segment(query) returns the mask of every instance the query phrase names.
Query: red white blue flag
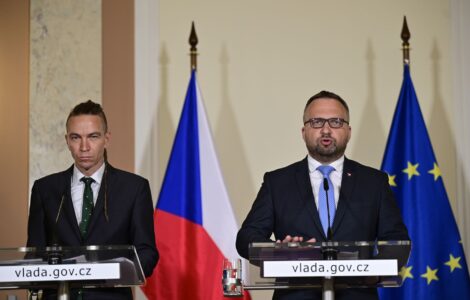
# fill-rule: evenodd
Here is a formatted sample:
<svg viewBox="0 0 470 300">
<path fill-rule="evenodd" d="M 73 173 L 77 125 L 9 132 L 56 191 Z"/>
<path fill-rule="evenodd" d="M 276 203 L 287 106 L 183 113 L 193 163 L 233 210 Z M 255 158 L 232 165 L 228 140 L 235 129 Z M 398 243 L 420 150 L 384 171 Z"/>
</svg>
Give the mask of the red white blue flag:
<svg viewBox="0 0 470 300">
<path fill-rule="evenodd" d="M 223 299 L 222 278 L 223 258 L 234 259 L 238 257 L 235 247 L 235 239 L 238 228 L 223 179 L 217 158 L 201 95 L 196 78 L 196 72 L 193 70 L 188 88 L 182 113 L 154 215 L 157 247 L 160 253 L 160 259 L 156 268 L 144 287 L 143 291 L 149 299 L 169 300 L 176 299 Z"/>
</svg>

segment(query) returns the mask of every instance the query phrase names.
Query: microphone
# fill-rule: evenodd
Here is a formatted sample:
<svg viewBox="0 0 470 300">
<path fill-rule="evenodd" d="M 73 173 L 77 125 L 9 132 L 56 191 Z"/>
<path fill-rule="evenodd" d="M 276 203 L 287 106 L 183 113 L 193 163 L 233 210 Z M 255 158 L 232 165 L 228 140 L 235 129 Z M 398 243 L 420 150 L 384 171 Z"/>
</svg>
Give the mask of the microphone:
<svg viewBox="0 0 470 300">
<path fill-rule="evenodd" d="M 61 242 L 60 241 L 58 233 L 58 222 L 61 215 L 64 202 L 65 192 L 64 192 L 61 197 L 61 199 L 58 210 L 56 216 L 54 224 L 52 226 L 52 239 L 51 237 L 52 246 L 59 246 L 57 245 Z"/>
<path fill-rule="evenodd" d="M 332 239 L 332 231 L 330 218 L 330 214 L 329 201 L 328 194 L 329 186 L 327 178 L 324 178 L 323 181 L 323 185 L 326 195 L 326 202 L 327 212 L 328 222 L 327 237 L 327 241 L 331 241 Z"/>
<path fill-rule="evenodd" d="M 64 193 L 61 198 L 61 199 L 55 220 L 54 224 L 52 224 L 52 230 L 51 245 L 47 248 L 49 248 L 49 251 L 47 251 L 47 256 L 48 264 L 52 265 L 61 264 L 63 255 L 62 251 L 60 247 L 60 240 L 58 232 L 58 222 L 61 214 L 64 201 L 64 197 L 65 193 Z"/>
</svg>

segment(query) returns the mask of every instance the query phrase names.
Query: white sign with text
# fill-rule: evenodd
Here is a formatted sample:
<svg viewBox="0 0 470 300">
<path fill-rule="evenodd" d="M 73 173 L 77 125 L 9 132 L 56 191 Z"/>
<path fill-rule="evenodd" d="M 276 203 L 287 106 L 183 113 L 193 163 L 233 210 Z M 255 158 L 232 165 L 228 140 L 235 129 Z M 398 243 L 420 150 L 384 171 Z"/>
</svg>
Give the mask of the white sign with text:
<svg viewBox="0 0 470 300">
<path fill-rule="evenodd" d="M 375 260 L 311 260 L 289 261 L 263 261 L 263 277 L 321 277 L 330 276 L 334 277 L 343 276 L 396 276 L 398 273 L 398 265 L 396 259 L 379 259 Z"/>
</svg>

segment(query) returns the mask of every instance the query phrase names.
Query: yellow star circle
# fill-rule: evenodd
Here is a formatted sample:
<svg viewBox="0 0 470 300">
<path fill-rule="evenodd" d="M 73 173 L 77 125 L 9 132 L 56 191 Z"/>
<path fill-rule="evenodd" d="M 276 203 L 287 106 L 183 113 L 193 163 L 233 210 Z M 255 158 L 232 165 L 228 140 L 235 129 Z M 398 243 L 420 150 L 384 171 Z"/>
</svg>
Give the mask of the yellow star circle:
<svg viewBox="0 0 470 300">
<path fill-rule="evenodd" d="M 408 278 L 414 279 L 412 278 L 414 278 L 411 272 L 411 271 L 413 267 L 411 266 L 408 267 L 404 266 L 403 266 L 400 271 L 399 274 L 402 278 L 402 281 L 404 281 Z"/>
<path fill-rule="evenodd" d="M 435 163 L 434 162 L 434 166 L 432 170 L 431 170 L 427 172 L 434 175 L 434 180 L 437 181 L 437 180 L 441 175 L 441 171 L 437 164 Z"/>
<path fill-rule="evenodd" d="M 445 262 L 445 265 L 449 266 L 452 273 L 456 268 L 460 268 L 461 269 L 462 267 L 459 262 L 461 258 L 461 257 L 454 258 L 452 254 L 450 254 L 450 258 L 449 261 Z"/>
<path fill-rule="evenodd" d="M 419 163 L 417 163 L 414 165 L 409 162 L 407 162 L 407 168 L 402 171 L 407 174 L 408 174 L 408 178 L 409 180 L 414 176 L 419 176 L 420 174 L 417 169 L 419 165 Z"/>
<path fill-rule="evenodd" d="M 437 273 L 438 269 L 432 269 L 428 266 L 427 265 L 427 269 L 426 273 L 425 273 L 420 276 L 427 279 L 427 283 L 428 285 L 434 280 L 439 280 L 437 276 Z"/>
</svg>

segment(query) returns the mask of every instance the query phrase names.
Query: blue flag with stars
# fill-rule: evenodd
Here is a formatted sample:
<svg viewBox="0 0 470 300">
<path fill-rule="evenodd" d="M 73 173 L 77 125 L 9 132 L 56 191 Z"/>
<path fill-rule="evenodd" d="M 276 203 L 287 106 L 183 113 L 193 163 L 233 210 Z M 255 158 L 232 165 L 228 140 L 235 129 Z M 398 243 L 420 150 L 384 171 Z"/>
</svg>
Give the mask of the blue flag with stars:
<svg viewBox="0 0 470 300">
<path fill-rule="evenodd" d="M 408 264 L 399 271 L 404 284 L 399 288 L 384 288 L 380 290 L 380 299 L 394 300 L 401 299 L 413 300 L 452 299 L 470 299 L 470 281 L 462 244 L 457 225 L 453 215 L 441 175 L 419 105 L 410 74 L 409 66 L 405 65 L 403 82 L 389 135 L 381 169 L 389 175 L 389 181 L 400 208 L 412 242 L 412 250 Z"/>
</svg>

